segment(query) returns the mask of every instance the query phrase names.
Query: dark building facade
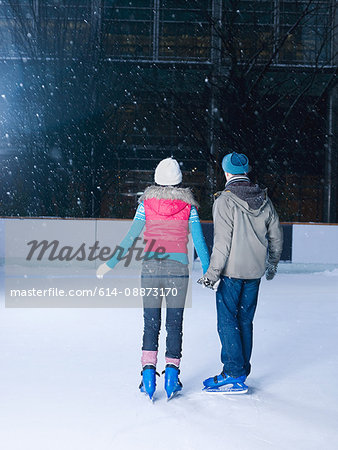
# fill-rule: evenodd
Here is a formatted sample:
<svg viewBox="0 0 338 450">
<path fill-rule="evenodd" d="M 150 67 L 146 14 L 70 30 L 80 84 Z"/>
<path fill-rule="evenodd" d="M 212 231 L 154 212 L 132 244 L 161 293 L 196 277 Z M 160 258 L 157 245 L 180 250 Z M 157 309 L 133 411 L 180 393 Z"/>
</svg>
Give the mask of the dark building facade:
<svg viewBox="0 0 338 450">
<path fill-rule="evenodd" d="M 336 5 L 334 1 L 292 0 L 188 0 L 5 0 L 0 3 L 0 72 L 2 80 L 0 87 L 0 143 L 2 158 L 1 214 L 122 217 L 132 217 L 138 193 L 151 183 L 154 169 L 162 158 L 172 156 L 181 161 L 185 184 L 192 186 L 201 205 L 201 217 L 210 218 L 213 191 L 221 189 L 225 181 L 218 165 L 224 154 L 230 151 L 247 152 L 252 164 L 252 178 L 266 184 L 283 221 L 336 221 L 337 150 L 335 136 L 337 125 L 337 95 L 336 80 L 337 62 Z"/>
</svg>

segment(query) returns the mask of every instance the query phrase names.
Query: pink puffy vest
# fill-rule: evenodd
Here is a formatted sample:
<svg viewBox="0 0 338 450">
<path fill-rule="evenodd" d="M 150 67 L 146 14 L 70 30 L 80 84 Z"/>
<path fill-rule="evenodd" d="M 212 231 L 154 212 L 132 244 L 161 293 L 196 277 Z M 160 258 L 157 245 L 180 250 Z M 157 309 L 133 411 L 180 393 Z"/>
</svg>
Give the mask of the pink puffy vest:
<svg viewBox="0 0 338 450">
<path fill-rule="evenodd" d="M 191 204 L 187 203 L 182 200 L 176 199 L 167 199 L 149 198 L 144 200 L 144 204 L 146 220 L 146 225 L 143 238 L 147 240 L 145 251 L 149 251 L 151 245 L 150 251 L 154 251 L 159 247 L 164 247 L 166 253 L 187 253 L 187 246 L 189 229 L 188 222 L 191 208 Z M 151 247 L 152 240 L 154 241 Z"/>
</svg>

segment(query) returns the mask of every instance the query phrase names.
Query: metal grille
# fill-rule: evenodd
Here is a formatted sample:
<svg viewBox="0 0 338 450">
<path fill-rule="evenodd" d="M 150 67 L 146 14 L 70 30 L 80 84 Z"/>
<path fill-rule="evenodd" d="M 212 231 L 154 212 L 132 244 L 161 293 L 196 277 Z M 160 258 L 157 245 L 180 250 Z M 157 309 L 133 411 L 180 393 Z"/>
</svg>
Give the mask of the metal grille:
<svg viewBox="0 0 338 450">
<path fill-rule="evenodd" d="M 121 0 L 113 1 L 105 0 L 103 10 L 103 37 L 104 51 L 107 56 L 118 57 L 152 58 L 153 34 L 153 25 L 154 15 L 153 0 Z"/>
<path fill-rule="evenodd" d="M 160 20 L 159 31 L 159 57 L 165 59 L 202 59 L 207 60 L 210 56 L 210 38 L 211 40 L 210 28 L 211 2 L 206 0 L 182 1 L 178 2 L 174 0 L 164 0 L 160 2 L 160 12 L 159 16 Z"/>
<path fill-rule="evenodd" d="M 274 63 L 303 64 L 311 65 L 322 64 L 330 64 L 332 32 L 331 25 L 334 3 L 330 0 L 325 1 L 305 0 L 240 0 L 236 2 L 225 2 L 223 22 L 225 37 L 229 36 L 229 40 L 233 38 L 234 44 L 230 51 L 237 51 L 237 56 L 242 60 L 246 61 L 252 57 L 262 61 L 274 58 Z M 229 50 L 225 43 L 224 48 L 224 57 L 228 56 Z"/>
<path fill-rule="evenodd" d="M 234 55 L 241 61 L 247 61 L 253 58 L 263 61 L 273 58 L 273 64 L 331 65 L 333 52 L 332 43 L 335 0 L 180 0 L 67 0 L 61 1 L 45 0 L 0 0 L 0 56 L 5 57 L 12 57 L 21 52 L 37 38 L 37 33 L 44 28 L 44 33 L 39 37 L 46 40 L 45 50 L 51 57 L 56 51 L 56 41 L 61 42 L 66 53 L 72 54 L 74 39 L 86 43 L 88 36 L 95 37 L 96 42 L 102 46 L 102 54 L 113 59 L 131 59 L 149 61 L 215 62 L 215 43 L 219 43 L 218 51 L 222 56 L 223 63 L 227 64 L 227 59 Z M 16 36 L 17 23 L 26 30 L 22 40 Z M 216 10 L 220 16 L 215 16 Z M 220 37 L 217 42 L 216 35 Z"/>
</svg>

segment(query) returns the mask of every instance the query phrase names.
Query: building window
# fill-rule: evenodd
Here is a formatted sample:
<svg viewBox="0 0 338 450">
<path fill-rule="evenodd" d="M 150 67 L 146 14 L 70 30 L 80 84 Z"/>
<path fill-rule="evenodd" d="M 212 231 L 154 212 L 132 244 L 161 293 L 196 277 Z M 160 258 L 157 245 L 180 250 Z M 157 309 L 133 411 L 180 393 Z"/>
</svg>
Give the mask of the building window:
<svg viewBox="0 0 338 450">
<path fill-rule="evenodd" d="M 102 28 L 104 52 L 107 56 L 118 57 L 141 57 L 150 58 L 152 55 L 152 44 L 153 22 L 154 11 L 153 8 L 153 0 L 119 0 L 115 1 L 109 0 L 105 0 L 103 11 L 103 30 Z"/>
<path fill-rule="evenodd" d="M 41 4 L 38 11 L 39 17 L 37 33 L 39 37 L 39 47 L 46 55 L 53 56 L 57 55 L 62 56 L 77 57 L 82 56 L 78 53 L 81 45 L 86 46 L 85 43 L 90 43 L 91 31 L 91 0 L 67 0 L 67 2 L 56 2 L 52 0 L 47 0 Z"/>
<path fill-rule="evenodd" d="M 0 0 L 0 56 L 11 57 L 16 57 L 21 53 L 25 51 L 25 48 L 28 43 L 33 43 L 33 26 L 34 24 L 33 19 L 34 15 L 31 6 L 28 1 Z M 25 28 L 26 39 L 24 41 L 18 31 L 21 27 Z M 20 15 L 20 21 L 16 20 Z"/>
<path fill-rule="evenodd" d="M 274 22 L 275 6 L 273 0 L 252 0 L 242 0 L 236 3 L 236 8 L 232 7 L 230 8 L 228 3 L 225 4 L 224 25 L 226 40 L 224 44 L 225 48 L 224 54 L 227 59 L 230 53 L 235 52 L 238 60 L 247 60 L 257 55 L 257 59 L 264 60 L 269 58 L 272 52 L 274 39 Z"/>
<path fill-rule="evenodd" d="M 90 36 L 92 0 L 68 0 L 64 2 L 49 0 L 42 2 L 34 2 L 27 0 L 0 0 L 0 54 L 8 57 L 15 56 L 54 56 L 59 55 L 72 56 L 78 51 L 80 43 L 88 42 Z"/>
<path fill-rule="evenodd" d="M 255 58 L 259 61 L 266 61 L 273 57 L 274 63 L 303 64 L 314 65 L 318 63 L 331 64 L 330 55 L 332 32 L 330 25 L 332 5 L 331 1 L 319 0 L 310 2 L 309 0 L 240 0 L 236 2 L 224 2 L 223 29 L 223 53 L 226 59 L 235 54 L 239 60 L 246 61 L 251 58 Z"/>
<path fill-rule="evenodd" d="M 279 31 L 280 37 L 286 36 L 285 43 L 282 48 L 279 57 L 279 62 L 284 63 L 298 63 L 311 64 L 322 63 L 327 64 L 331 63 L 330 58 L 331 39 L 332 31 L 330 25 L 331 5 L 331 1 L 319 1 L 309 2 L 308 0 L 288 1 L 283 0 L 279 2 Z M 296 23 L 300 23 L 292 30 L 292 29 Z"/>
<path fill-rule="evenodd" d="M 167 59 L 209 59 L 210 51 L 210 26 L 211 2 L 206 0 L 192 0 L 194 1 L 185 0 L 178 2 L 174 0 L 161 0 L 160 5 L 159 46 L 159 57 Z"/>
</svg>

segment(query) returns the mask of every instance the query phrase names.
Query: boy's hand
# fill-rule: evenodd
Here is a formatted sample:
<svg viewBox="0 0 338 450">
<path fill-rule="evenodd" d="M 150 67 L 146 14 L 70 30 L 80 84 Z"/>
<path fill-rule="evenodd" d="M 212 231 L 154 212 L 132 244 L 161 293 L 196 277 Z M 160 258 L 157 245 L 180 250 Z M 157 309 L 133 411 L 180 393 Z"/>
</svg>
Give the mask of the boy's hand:
<svg viewBox="0 0 338 450">
<path fill-rule="evenodd" d="M 273 279 L 277 271 L 277 267 L 276 265 L 268 264 L 267 266 L 266 273 L 265 275 L 267 280 L 269 281 Z"/>
<path fill-rule="evenodd" d="M 220 279 L 216 281 L 212 281 L 205 276 L 202 276 L 197 282 L 197 283 L 203 285 L 201 286 L 206 287 L 213 290 L 217 291 L 218 286 L 220 282 Z"/>
</svg>

